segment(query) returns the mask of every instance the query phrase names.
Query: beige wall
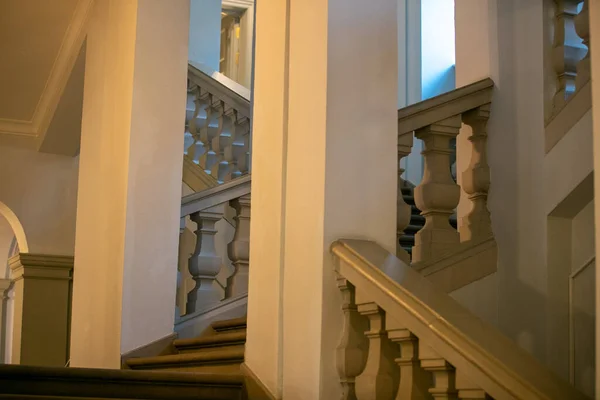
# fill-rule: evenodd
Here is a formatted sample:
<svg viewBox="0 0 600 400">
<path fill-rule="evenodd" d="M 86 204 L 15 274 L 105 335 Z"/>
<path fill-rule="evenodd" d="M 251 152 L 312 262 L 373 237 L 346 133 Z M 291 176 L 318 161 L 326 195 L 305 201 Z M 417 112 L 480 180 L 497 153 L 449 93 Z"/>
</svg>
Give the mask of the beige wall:
<svg viewBox="0 0 600 400">
<path fill-rule="evenodd" d="M 590 190 L 584 188 L 592 170 L 591 118 L 586 114 L 547 155 L 544 149 L 544 60 L 544 24 L 543 1 L 462 0 L 456 3 L 456 83 L 459 87 L 489 76 L 496 84 L 489 124 L 488 152 L 492 179 L 489 200 L 493 228 L 499 250 L 498 271 L 494 276 L 478 282 L 454 296 L 482 317 L 495 324 L 506 334 L 566 378 L 568 378 L 568 270 L 562 271 L 565 263 L 571 264 L 572 251 L 551 252 L 571 241 L 570 231 L 574 218 L 592 198 L 577 202 L 575 209 L 569 197 L 576 193 L 591 195 Z M 458 140 L 458 171 L 465 170 L 470 158 L 469 127 L 464 127 Z M 468 210 L 468 204 L 460 202 L 459 217 Z M 575 252 L 579 258 L 589 251 L 578 248 Z M 562 205 L 569 204 L 570 210 L 567 216 Z M 560 263 L 561 255 L 567 258 Z"/>
<path fill-rule="evenodd" d="M 0 147 L 0 202 L 7 206 L 15 215 L 23 229 L 26 243 L 22 237 L 19 244 L 22 252 L 67 255 L 73 255 L 75 236 L 75 221 L 77 192 L 78 158 L 43 153 L 22 149 Z M 15 222 L 14 217 L 10 218 Z"/>
</svg>

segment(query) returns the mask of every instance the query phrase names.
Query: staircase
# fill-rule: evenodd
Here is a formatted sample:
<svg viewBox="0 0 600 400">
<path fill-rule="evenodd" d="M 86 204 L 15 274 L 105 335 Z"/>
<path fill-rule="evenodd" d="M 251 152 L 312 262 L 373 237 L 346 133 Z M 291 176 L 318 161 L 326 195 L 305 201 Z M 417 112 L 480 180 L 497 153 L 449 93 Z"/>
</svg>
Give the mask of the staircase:
<svg viewBox="0 0 600 400">
<path fill-rule="evenodd" d="M 240 365 L 244 360 L 244 347 L 246 340 L 246 318 L 238 318 L 229 320 L 214 322 L 206 332 L 197 338 L 174 340 L 169 354 L 152 357 L 133 358 L 126 360 L 125 367 L 135 370 L 156 370 L 226 374 L 240 375 Z"/>
</svg>

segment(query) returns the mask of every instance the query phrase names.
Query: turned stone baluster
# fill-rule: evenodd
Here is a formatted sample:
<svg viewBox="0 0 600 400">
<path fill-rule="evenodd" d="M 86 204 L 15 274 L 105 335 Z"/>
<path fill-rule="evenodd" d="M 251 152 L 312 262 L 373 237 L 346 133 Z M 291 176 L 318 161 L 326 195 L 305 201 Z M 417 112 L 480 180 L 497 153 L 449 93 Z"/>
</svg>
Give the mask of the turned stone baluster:
<svg viewBox="0 0 600 400">
<path fill-rule="evenodd" d="M 449 220 L 459 202 L 460 194 L 460 188 L 452 178 L 449 166 L 452 152 L 450 148 L 450 141 L 458 135 L 461 125 L 461 115 L 457 115 L 416 131 L 414 136 L 423 140 L 424 146 L 422 153 L 424 157 L 424 174 L 421 182 L 414 190 L 415 202 L 426 220 L 425 226 L 415 234 L 415 245 L 412 250 L 413 262 L 425 261 L 438 257 L 459 243 L 459 236 L 457 231 L 450 225 Z"/>
<path fill-rule="evenodd" d="M 183 235 L 185 231 L 185 227 L 186 217 L 180 218 L 179 242 L 178 255 L 177 278 L 176 301 L 176 312 L 175 314 L 176 318 L 184 314 L 185 304 L 185 299 L 186 295 L 184 291 L 183 277 L 181 271 L 181 259 L 183 248 Z"/>
<path fill-rule="evenodd" d="M 341 400 L 356 400 L 355 382 L 356 378 L 364 369 L 369 345 L 366 337 L 364 333 L 368 328 L 368 320 L 359 314 L 357 308 L 355 301 L 355 289 L 353 285 L 341 276 L 337 278 L 337 285 L 341 292 L 343 300 L 342 308 L 344 315 L 343 331 L 341 340 L 336 349 L 336 364 L 338 373 L 342 387 L 342 393 Z"/>
<path fill-rule="evenodd" d="M 227 159 L 226 149 L 232 144 L 234 138 L 235 110 L 232 108 L 224 106 L 222 114 L 220 118 L 220 126 L 221 128 L 218 135 L 213 138 L 211 147 L 215 153 L 218 161 L 213 165 L 211 173 L 219 182 L 224 182 L 229 170 L 229 163 Z"/>
<path fill-rule="evenodd" d="M 398 160 L 399 164 L 398 175 L 397 213 L 397 247 L 396 254 L 399 259 L 410 265 L 410 256 L 407 251 L 402 248 L 400 244 L 400 238 L 404 233 L 404 229 L 410 224 L 411 212 L 411 206 L 404 201 L 401 189 L 405 186 L 405 182 L 400 176 L 405 172 L 401 165 L 402 159 L 411 153 L 413 142 L 413 132 L 399 136 L 398 141 Z"/>
<path fill-rule="evenodd" d="M 250 219 L 251 196 L 248 194 L 230 202 L 231 207 L 235 208 L 236 214 L 234 218 L 236 225 L 234 238 L 228 245 L 228 254 L 234 268 L 233 274 L 227 278 L 226 298 L 235 297 L 248 292 L 249 263 Z"/>
<path fill-rule="evenodd" d="M 244 158 L 248 150 L 248 139 L 247 135 L 249 125 L 246 117 L 240 117 L 236 110 L 231 120 L 233 121 L 232 128 L 231 138 L 228 145 L 225 149 L 224 154 L 224 158 L 228 163 L 228 170 L 223 181 L 229 181 L 243 175 L 242 171 L 240 169 L 240 164 L 245 168 L 246 162 Z"/>
<path fill-rule="evenodd" d="M 187 157 L 194 161 L 200 156 L 199 152 L 197 150 L 197 144 L 200 138 L 197 119 L 199 114 L 202 109 L 201 89 L 197 85 L 191 90 L 194 97 L 194 109 L 193 114 L 189 122 L 189 131 L 191 138 L 189 141 L 185 140 L 188 144 L 185 150 Z"/>
<path fill-rule="evenodd" d="M 434 383 L 433 387 L 428 390 L 434 399 L 450 400 L 454 400 L 458 399 L 455 381 L 455 371 L 454 367 L 441 357 L 430 347 L 421 343 L 419 346 L 419 356 L 421 363 L 423 369 L 432 373 Z"/>
<path fill-rule="evenodd" d="M 571 45 L 571 37 L 575 35 L 574 18 L 577 14 L 577 6 L 578 0 L 555 0 L 554 36 L 552 52 L 552 61 L 554 69 L 556 73 L 556 81 L 557 85 L 555 94 L 553 98 L 553 114 L 561 109 L 568 98 L 575 90 L 576 64 L 581 59 L 579 49 Z"/>
<path fill-rule="evenodd" d="M 206 122 L 200 133 L 200 137 L 205 150 L 205 151 L 200 160 L 200 164 L 205 171 L 211 175 L 213 167 L 218 161 L 217 155 L 213 147 L 213 138 L 220 136 L 222 129 L 224 105 L 222 101 L 211 98 L 212 102 L 206 107 Z"/>
<path fill-rule="evenodd" d="M 586 55 L 581 59 L 577 65 L 577 74 L 575 84 L 577 90 L 583 86 L 590 80 L 591 76 L 590 52 L 591 50 L 590 44 L 591 40 L 590 37 L 589 14 L 589 0 L 584 0 L 582 8 L 579 14 L 574 17 L 575 23 L 575 28 L 578 35 L 582 40 L 583 44 L 587 47 Z"/>
<path fill-rule="evenodd" d="M 399 372 L 394 360 L 398 357 L 398 351 L 388 338 L 385 329 L 385 312 L 373 302 L 365 302 L 360 299 L 360 292 L 357 301 L 358 313 L 369 318 L 369 330 L 365 332 L 365 336 L 369 339 L 369 349 L 366 363 L 363 373 L 356 378 L 356 394 L 358 400 L 393 400 L 397 393 L 399 377 Z"/>
<path fill-rule="evenodd" d="M 234 155 L 240 175 L 244 175 L 249 173 L 250 165 L 250 145 L 251 135 L 250 137 L 251 122 L 249 118 L 245 117 L 239 117 L 236 126 L 236 142 L 241 145 L 238 149 L 238 152 Z"/>
<path fill-rule="evenodd" d="M 460 234 L 461 241 L 480 239 L 488 238 L 492 233 L 490 214 L 487 205 L 487 201 L 490 182 L 490 172 L 487 160 L 487 122 L 489 118 L 491 104 L 486 104 L 476 109 L 463 114 L 463 122 L 472 128 L 472 135 L 468 138 L 472 145 L 471 159 L 468 168 L 462 173 L 462 186 L 472 204 L 471 210 L 463 219 Z"/>
<path fill-rule="evenodd" d="M 197 311 L 202 307 L 211 305 L 220 301 L 222 296 L 219 290 L 215 284 L 216 277 L 220 270 L 222 263 L 221 257 L 217 254 L 215 246 L 216 223 L 223 218 L 223 214 L 222 207 L 217 206 L 190 215 L 191 220 L 197 224 L 198 228 L 196 232 L 196 245 L 195 250 L 189 260 L 189 270 L 195 282 L 195 286 L 188 295 L 186 310 L 187 314 Z"/>
<path fill-rule="evenodd" d="M 456 386 L 458 393 L 458 399 L 463 400 L 469 400 L 473 399 L 480 400 L 491 400 L 492 398 L 488 395 L 478 386 L 474 384 L 458 369 L 456 372 Z"/>
<path fill-rule="evenodd" d="M 428 390 L 431 386 L 432 380 L 430 374 L 421 368 L 418 349 L 418 339 L 408 329 L 402 328 L 395 321 L 388 319 L 388 326 L 387 330 L 389 339 L 394 343 L 398 344 L 400 351 L 400 356 L 395 360 L 400 369 L 400 378 L 399 387 L 396 400 L 418 400 L 429 399 L 432 397 Z"/>
</svg>

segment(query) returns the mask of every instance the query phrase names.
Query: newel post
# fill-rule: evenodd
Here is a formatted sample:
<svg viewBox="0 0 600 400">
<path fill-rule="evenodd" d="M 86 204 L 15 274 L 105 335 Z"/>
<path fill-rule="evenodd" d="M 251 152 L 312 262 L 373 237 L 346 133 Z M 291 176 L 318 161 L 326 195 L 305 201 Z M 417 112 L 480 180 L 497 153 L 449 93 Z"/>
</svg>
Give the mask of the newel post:
<svg viewBox="0 0 600 400">
<path fill-rule="evenodd" d="M 463 122 L 472 128 L 472 135 L 468 138 L 472 145 L 472 153 L 470 163 L 467 169 L 462 173 L 462 186 L 472 204 L 470 212 L 463 218 L 463 222 L 460 233 L 460 239 L 463 241 L 489 237 L 492 233 L 490 213 L 487 207 L 487 201 L 490 182 L 490 171 L 487 159 L 487 123 L 490 114 L 491 104 L 486 104 L 464 114 L 463 115 Z"/>
<path fill-rule="evenodd" d="M 422 153 L 424 157 L 424 175 L 422 181 L 415 189 L 414 193 L 416 205 L 421 211 L 426 220 L 425 226 L 415 235 L 415 245 L 413 249 L 413 262 L 430 260 L 439 256 L 459 243 L 459 233 L 449 224 L 449 219 L 459 202 L 460 194 L 460 188 L 453 180 L 449 166 L 452 152 L 450 148 L 450 141 L 458 136 L 461 126 L 461 115 L 457 115 L 415 131 L 415 136 L 424 141 L 424 149 Z"/>
<path fill-rule="evenodd" d="M 234 267 L 234 273 L 227 279 L 226 298 L 234 297 L 248 292 L 249 262 L 250 230 L 250 218 L 251 196 L 249 194 L 229 202 L 236 212 L 234 219 L 236 222 L 236 227 L 234 237 L 232 241 L 228 246 L 228 255 Z"/>
</svg>

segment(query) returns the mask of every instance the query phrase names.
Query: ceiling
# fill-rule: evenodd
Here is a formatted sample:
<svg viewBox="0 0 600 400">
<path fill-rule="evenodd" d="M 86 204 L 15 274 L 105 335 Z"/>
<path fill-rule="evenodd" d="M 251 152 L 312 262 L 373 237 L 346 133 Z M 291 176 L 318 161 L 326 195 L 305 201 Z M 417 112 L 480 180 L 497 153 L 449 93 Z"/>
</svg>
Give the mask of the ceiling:
<svg viewBox="0 0 600 400">
<path fill-rule="evenodd" d="M 0 67 L 0 144 L 6 144 L 39 149 L 43 146 L 46 134 L 57 130 L 54 125 L 69 129 L 80 127 L 81 111 L 56 113 L 63 101 L 74 103 L 73 96 L 80 97 L 83 89 L 83 79 L 71 79 L 72 72 L 82 77 L 83 73 L 84 63 L 80 55 L 85 36 L 85 28 L 92 4 L 92 0 L 0 0 L 0 52 L 2 60 Z M 61 153 L 60 146 L 47 146 Z M 65 153 L 73 153 L 71 148 Z"/>
</svg>

